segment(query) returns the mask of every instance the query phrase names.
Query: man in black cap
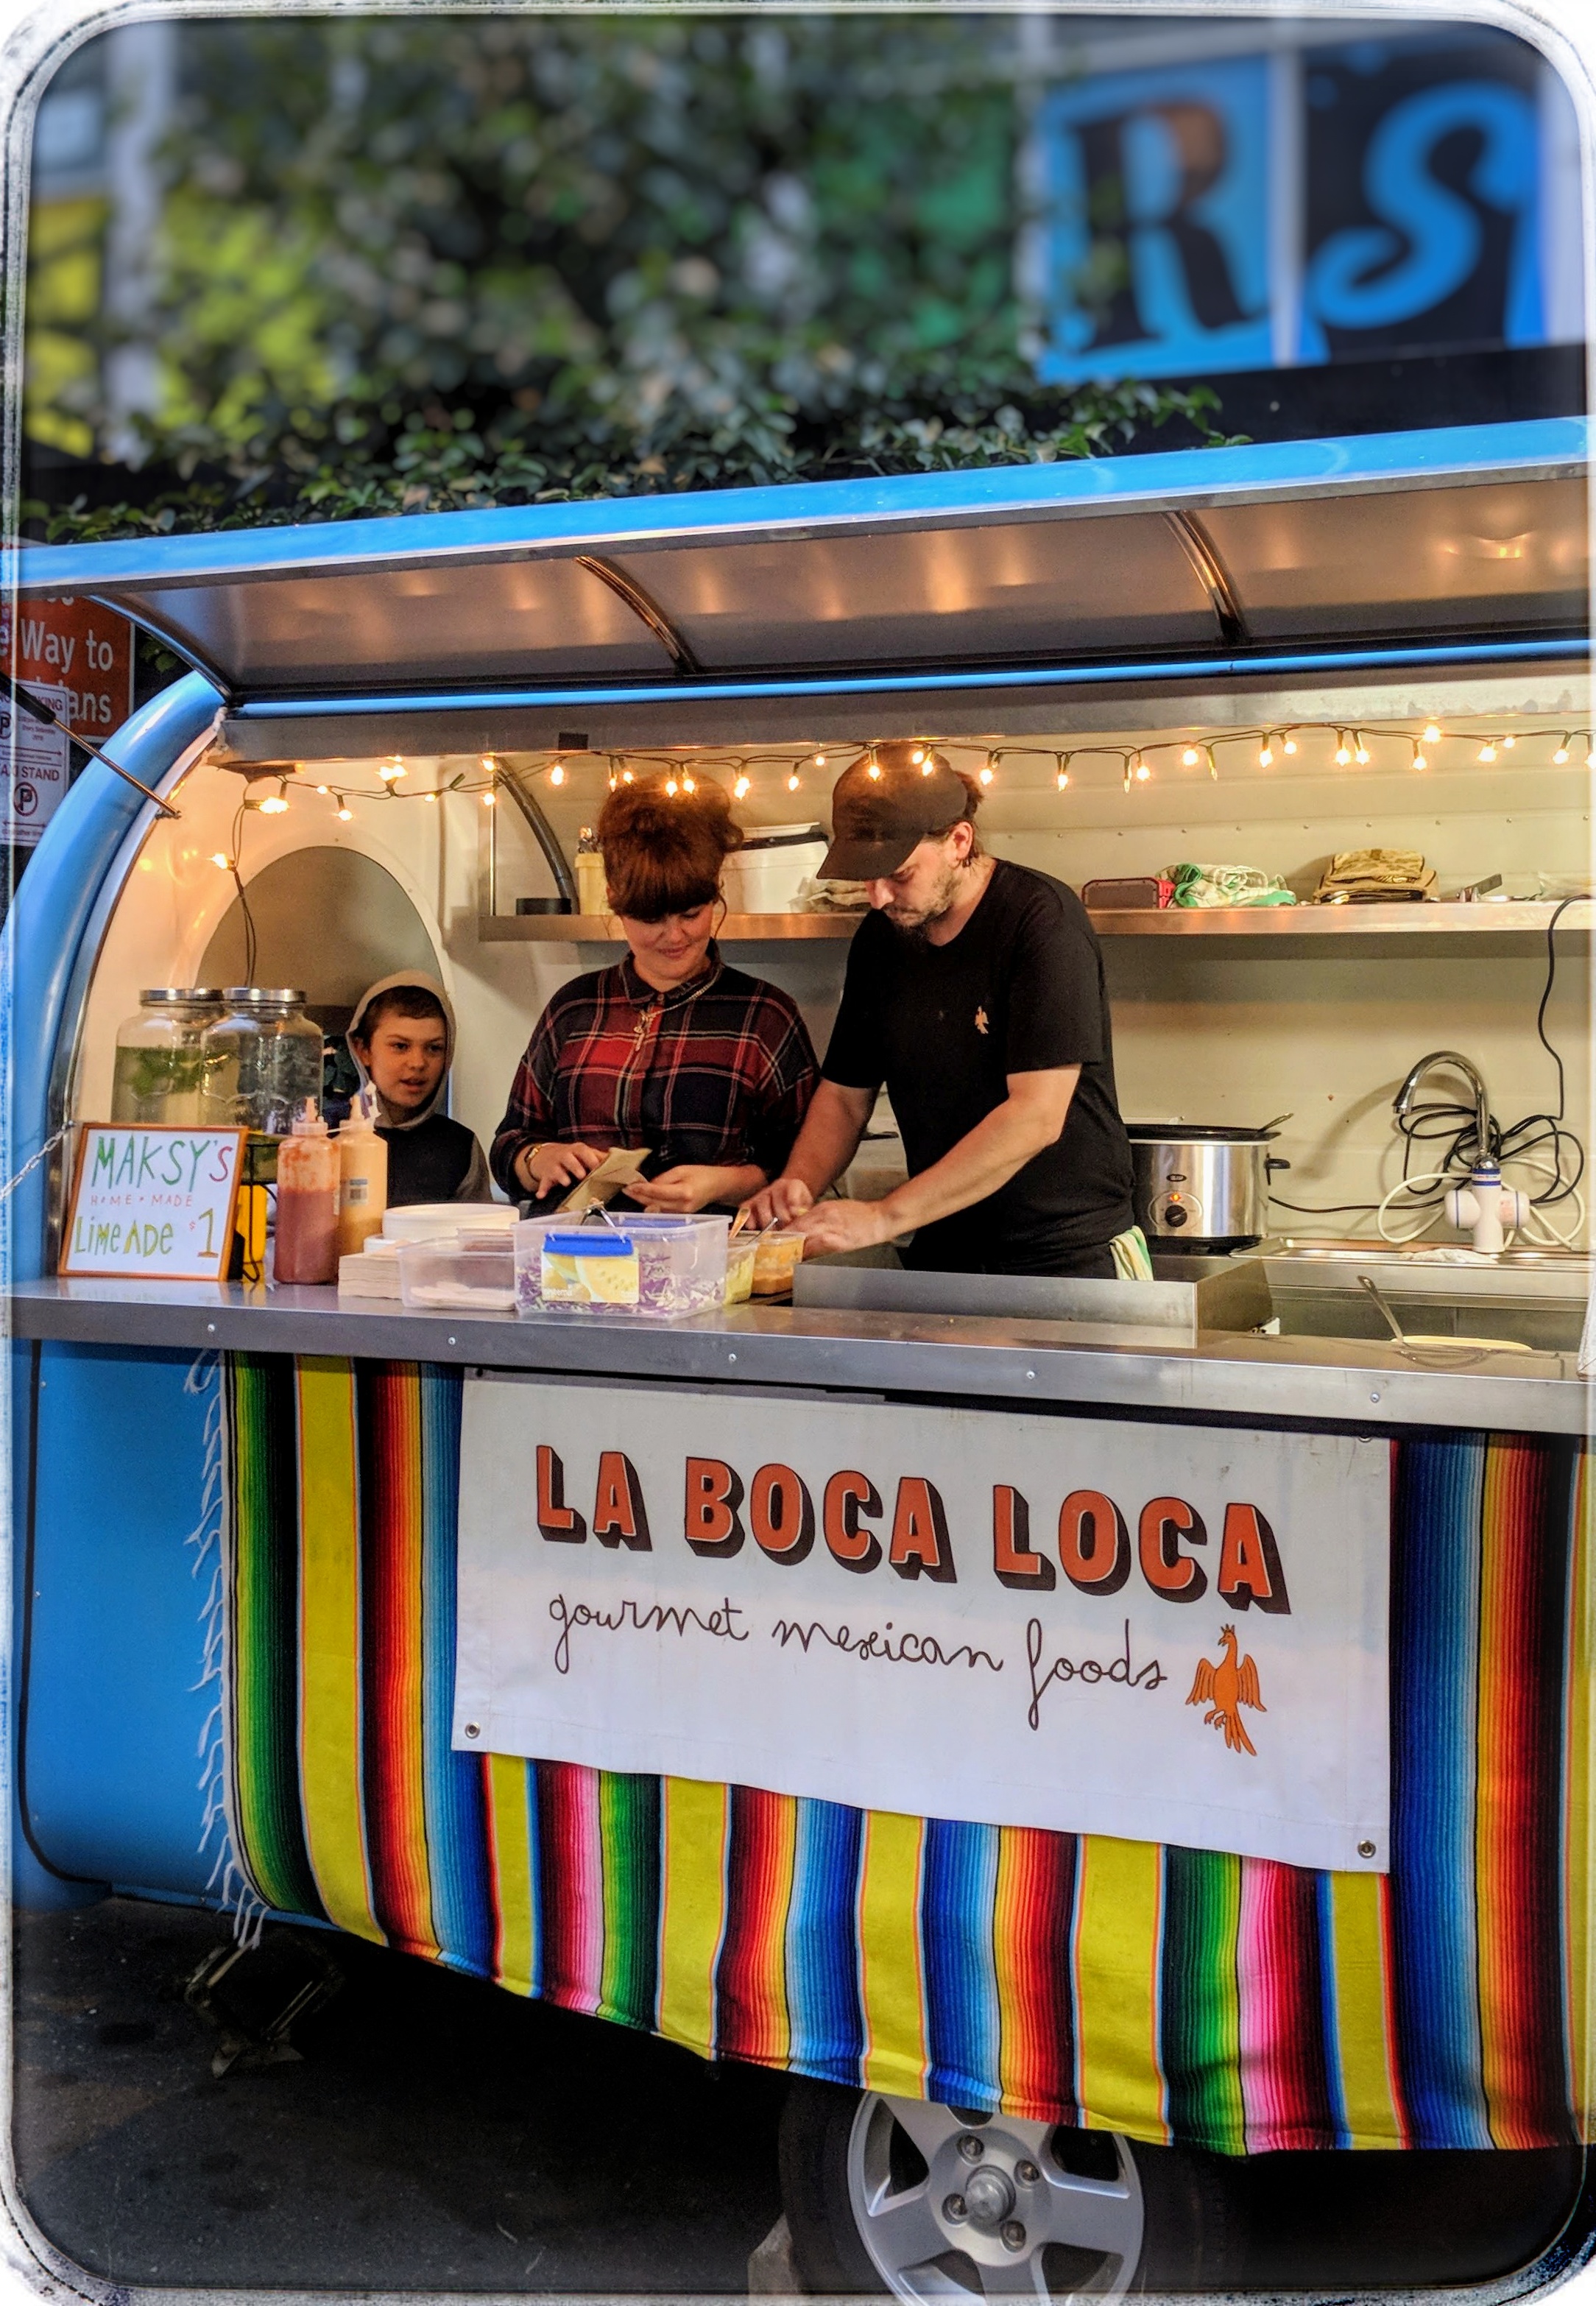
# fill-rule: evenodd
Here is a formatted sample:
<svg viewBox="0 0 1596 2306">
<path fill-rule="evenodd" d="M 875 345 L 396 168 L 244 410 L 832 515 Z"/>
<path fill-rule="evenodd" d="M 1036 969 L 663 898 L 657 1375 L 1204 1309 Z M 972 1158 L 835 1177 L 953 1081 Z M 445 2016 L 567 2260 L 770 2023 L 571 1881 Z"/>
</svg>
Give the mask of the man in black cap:
<svg viewBox="0 0 1596 2306">
<path fill-rule="evenodd" d="M 1050 876 L 986 854 L 975 832 L 981 790 L 929 747 L 879 744 L 840 777 L 832 795 L 833 838 L 822 874 L 866 883 L 873 910 L 853 937 L 841 1003 L 815 1095 L 783 1174 L 749 1205 L 754 1222 L 797 1224 L 815 1252 L 865 1247 L 913 1232 L 904 1261 L 916 1268 L 1112 1278 L 1122 1268 L 1110 1244 L 1133 1228 L 1131 1152 L 1115 1102 L 1109 1014 L 1101 952 L 1084 908 L 1072 892 Z M 909 1181 L 876 1203 L 819 1199 L 849 1165 L 883 1081 L 902 1133 Z"/>
</svg>

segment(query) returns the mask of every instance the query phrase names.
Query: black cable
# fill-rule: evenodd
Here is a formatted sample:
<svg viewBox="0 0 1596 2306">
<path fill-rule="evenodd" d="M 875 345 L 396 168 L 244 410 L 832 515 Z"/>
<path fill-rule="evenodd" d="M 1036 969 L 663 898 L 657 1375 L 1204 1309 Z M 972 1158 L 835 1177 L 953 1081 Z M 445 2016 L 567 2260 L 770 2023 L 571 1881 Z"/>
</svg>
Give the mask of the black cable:
<svg viewBox="0 0 1596 2306">
<path fill-rule="evenodd" d="M 1579 897 L 1567 897 L 1558 904 L 1547 924 L 1546 935 L 1548 962 L 1546 980 L 1537 1013 L 1536 1027 L 1538 1038 L 1557 1067 L 1559 1088 L 1558 1107 L 1555 1121 L 1559 1123 L 1563 1121 L 1566 1108 L 1566 1088 L 1564 1064 L 1559 1054 L 1547 1037 L 1544 1021 L 1555 983 L 1557 958 L 1554 934 L 1558 922 L 1570 905 L 1585 900 Z"/>
<path fill-rule="evenodd" d="M 1267 1198 L 1273 1205 L 1301 1214 L 1365 1214 L 1372 1212 L 1378 1208 L 1378 1204 L 1330 1205 L 1304 1205 L 1289 1202 L 1272 1193 Z"/>
<path fill-rule="evenodd" d="M 258 945 L 256 927 L 241 872 L 240 839 L 247 806 L 242 800 L 235 813 L 232 832 L 229 869 L 235 883 L 245 927 L 245 953 L 244 983 L 254 985 Z"/>
</svg>

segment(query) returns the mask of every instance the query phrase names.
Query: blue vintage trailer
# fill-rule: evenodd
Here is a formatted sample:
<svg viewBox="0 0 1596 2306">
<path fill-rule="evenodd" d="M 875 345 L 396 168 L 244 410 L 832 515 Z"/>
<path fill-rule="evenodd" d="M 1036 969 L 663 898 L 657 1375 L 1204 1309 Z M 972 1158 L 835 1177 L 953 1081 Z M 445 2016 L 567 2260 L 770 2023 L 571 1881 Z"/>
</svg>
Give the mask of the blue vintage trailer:
<svg viewBox="0 0 1596 2306">
<path fill-rule="evenodd" d="M 723 2056 L 752 2057 L 797 2076 L 784 2175 L 801 2271 L 814 2286 L 1055 2293 L 1225 2282 L 1237 2264 L 1220 2206 L 1225 2157 L 1290 2150 L 1539 2155 L 1546 2250 L 1583 2251 L 1571 2214 L 1591 2107 L 1589 1514 L 1579 1338 L 1590 1263 L 1532 1231 L 1487 1272 L 1282 1239 L 1249 1261 L 1270 1295 L 1228 1328 L 1164 1268 L 1153 1298 L 1089 1307 L 952 1281 L 940 1297 L 848 1290 L 645 1331 L 352 1302 L 329 1290 L 56 1279 L 71 1131 L 107 1115 L 116 1032 L 141 988 L 243 974 L 237 878 L 251 894 L 258 981 L 300 984 L 329 1026 L 371 977 L 412 965 L 444 979 L 463 1020 L 456 1106 L 485 1135 L 541 1002 L 615 933 L 572 912 L 568 855 L 614 764 L 661 756 L 750 779 L 754 815 L 807 821 L 858 742 L 932 735 L 990 764 L 992 841 L 1076 880 L 1174 856 L 1347 828 L 1455 858 L 1443 904 L 1103 914 L 1125 1078 L 1163 1115 L 1206 1101 L 1216 1123 L 1297 1105 L 1296 1192 L 1323 1204 L 1342 1143 L 1381 1159 L 1391 1086 L 1422 1047 L 1483 1045 L 1506 1106 L 1545 1095 L 1525 990 L 1588 915 L 1558 916 L 1562 883 L 1512 906 L 1456 901 L 1464 835 L 1588 885 L 1589 626 L 1585 423 L 1575 420 L 21 551 L 7 573 L 25 594 L 83 594 L 132 618 L 190 665 L 109 744 L 72 787 L 27 868 L 5 928 L 12 1476 L 12 1883 L 25 1907 L 141 1894 L 330 1924 Z M 461 1395 L 475 1371 L 735 1406 L 797 1401 L 813 1419 L 956 1409 L 984 1448 L 1039 1415 L 1078 1436 L 1139 1422 L 1177 1462 L 1200 1434 L 1343 1437 L 1391 1462 L 1390 1847 L 1327 1870 L 1078 1825 L 909 1816 L 772 1788 L 456 1750 L 452 1725 Z M 824 1028 L 850 921 L 794 910 L 726 922 Z M 1407 1326 L 1502 1340 L 1501 1349 L 1416 1352 L 1387 1337 L 1355 1284 L 1377 1270 Z M 1468 752 L 1468 778 L 1417 770 L 1432 722 Z M 1586 1078 L 1581 1030 L 1559 1010 L 1575 1131 Z M 1336 736 L 1366 784 L 1327 799 Z M 1289 736 L 1320 782 L 1279 792 Z"/>
</svg>

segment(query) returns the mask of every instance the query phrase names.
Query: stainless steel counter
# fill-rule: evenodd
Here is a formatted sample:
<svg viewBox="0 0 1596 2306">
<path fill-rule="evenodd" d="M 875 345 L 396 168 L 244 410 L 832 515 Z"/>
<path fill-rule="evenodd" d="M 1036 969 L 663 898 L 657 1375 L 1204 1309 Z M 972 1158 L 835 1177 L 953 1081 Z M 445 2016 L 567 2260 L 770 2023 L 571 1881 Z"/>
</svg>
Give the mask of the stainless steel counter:
<svg viewBox="0 0 1596 2306">
<path fill-rule="evenodd" d="M 550 1313 L 533 1318 L 409 1312 L 384 1303 L 340 1301 L 330 1289 L 47 1279 L 16 1286 L 9 1302 L 14 1337 L 192 1352 L 209 1348 L 436 1362 L 680 1382 L 948 1397 L 996 1403 L 1113 1407 L 1143 1413 L 1344 1422 L 1364 1428 L 1426 1426 L 1581 1434 L 1588 1428 L 1587 1388 L 1569 1353 L 1405 1353 L 1392 1345 L 1319 1337 L 1270 1337 L 1202 1331 L 1190 1345 L 1149 1345 L 1148 1334 L 1125 1328 L 1010 1318 L 745 1307 L 670 1326 Z"/>
</svg>

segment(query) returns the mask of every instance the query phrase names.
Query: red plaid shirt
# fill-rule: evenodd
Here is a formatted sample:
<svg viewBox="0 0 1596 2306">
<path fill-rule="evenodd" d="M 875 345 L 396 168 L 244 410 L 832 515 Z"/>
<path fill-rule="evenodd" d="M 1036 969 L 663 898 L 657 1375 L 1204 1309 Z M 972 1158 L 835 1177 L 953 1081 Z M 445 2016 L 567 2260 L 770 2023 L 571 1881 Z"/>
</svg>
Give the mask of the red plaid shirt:
<svg viewBox="0 0 1596 2306">
<path fill-rule="evenodd" d="M 576 978 L 556 994 L 545 1008 L 519 1066 L 490 1156 L 493 1174 L 512 1199 L 523 1196 L 512 1166 L 522 1147 L 539 1142 L 583 1140 L 599 1150 L 647 1146 L 653 1154 L 644 1174 L 655 1176 L 679 1164 L 755 1166 L 773 1177 L 784 1164 L 818 1080 L 811 1040 L 794 1002 L 776 987 L 726 966 L 712 942 L 705 971 L 686 985 L 661 993 L 645 985 L 631 961 Z"/>
</svg>

